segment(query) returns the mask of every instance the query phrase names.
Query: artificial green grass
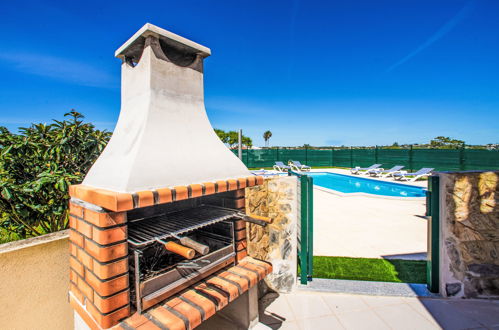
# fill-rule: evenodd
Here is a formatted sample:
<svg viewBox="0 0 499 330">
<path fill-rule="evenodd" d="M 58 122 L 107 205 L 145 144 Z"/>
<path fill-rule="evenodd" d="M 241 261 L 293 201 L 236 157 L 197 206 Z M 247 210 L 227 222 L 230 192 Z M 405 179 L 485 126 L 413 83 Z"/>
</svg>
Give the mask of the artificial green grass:
<svg viewBox="0 0 499 330">
<path fill-rule="evenodd" d="M 313 256 L 313 277 L 317 278 L 359 280 L 389 282 L 418 283 L 426 283 L 426 261 L 422 260 L 380 259 L 368 258 L 335 257 L 319 256 Z"/>
</svg>

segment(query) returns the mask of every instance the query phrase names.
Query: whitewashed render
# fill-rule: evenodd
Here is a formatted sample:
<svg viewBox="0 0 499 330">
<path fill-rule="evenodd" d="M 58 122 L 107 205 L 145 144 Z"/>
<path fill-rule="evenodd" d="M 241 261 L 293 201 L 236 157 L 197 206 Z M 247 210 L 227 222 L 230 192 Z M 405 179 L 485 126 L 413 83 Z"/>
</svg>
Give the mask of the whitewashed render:
<svg viewBox="0 0 499 330">
<path fill-rule="evenodd" d="M 204 104 L 204 97 L 202 60 L 210 54 L 210 50 L 205 47 L 150 24 L 146 24 L 116 52 L 116 57 L 123 59 L 122 80 L 121 111 L 114 133 L 108 145 L 85 177 L 83 184 L 90 186 L 121 192 L 131 192 L 235 178 L 245 177 L 251 175 L 246 167 L 220 140 L 215 133 L 207 116 Z M 168 43 L 188 54 L 192 54 L 201 65 L 196 67 L 181 66 L 170 61 L 168 51 L 163 52 L 158 40 Z"/>
</svg>

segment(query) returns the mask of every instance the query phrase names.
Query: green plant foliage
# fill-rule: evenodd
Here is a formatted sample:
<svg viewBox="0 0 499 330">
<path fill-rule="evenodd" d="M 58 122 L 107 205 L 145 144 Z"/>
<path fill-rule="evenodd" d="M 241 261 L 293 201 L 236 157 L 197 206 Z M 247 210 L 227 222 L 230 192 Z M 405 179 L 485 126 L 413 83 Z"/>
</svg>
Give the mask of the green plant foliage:
<svg viewBox="0 0 499 330">
<path fill-rule="evenodd" d="M 236 131 L 232 131 L 226 132 L 220 129 L 215 129 L 214 128 L 215 132 L 222 142 L 232 149 L 238 146 L 238 132 Z M 248 137 L 243 135 L 242 138 L 242 144 L 247 147 L 250 148 L 252 147 L 252 139 Z"/>
<path fill-rule="evenodd" d="M 247 146 L 249 148 L 253 147 L 252 146 L 252 139 L 246 136 L 242 136 L 242 145 Z"/>
<path fill-rule="evenodd" d="M 28 128 L 19 128 L 19 134 L 14 134 L 4 127 L 0 127 L 0 226 L 3 230 L 21 238 L 31 237 L 61 230 L 68 227 L 68 212 L 67 207 L 69 199 L 68 190 L 69 185 L 79 183 L 106 145 L 112 133 L 102 130 L 98 130 L 91 124 L 83 122 L 84 116 L 73 110 L 65 115 L 65 119 L 61 121 L 56 120 L 51 124 L 34 124 Z"/>
<path fill-rule="evenodd" d="M 227 144 L 228 142 L 228 136 L 226 132 L 220 129 L 214 129 L 215 132 L 220 139 L 224 144 Z"/>
</svg>

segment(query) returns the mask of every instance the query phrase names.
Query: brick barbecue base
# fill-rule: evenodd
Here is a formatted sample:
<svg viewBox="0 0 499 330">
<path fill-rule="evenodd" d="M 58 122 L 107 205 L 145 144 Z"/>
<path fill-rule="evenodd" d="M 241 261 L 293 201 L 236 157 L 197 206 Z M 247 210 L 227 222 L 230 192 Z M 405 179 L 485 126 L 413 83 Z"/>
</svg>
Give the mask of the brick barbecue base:
<svg viewBox="0 0 499 330">
<path fill-rule="evenodd" d="M 245 188 L 263 183 L 263 177 L 254 176 L 252 177 L 198 184 L 192 184 L 187 186 L 161 189 L 133 194 L 118 193 L 79 185 L 69 187 L 72 199 L 70 206 L 70 290 L 72 297 L 77 299 L 80 306 L 86 306 L 85 318 L 90 314 L 101 328 L 109 328 L 117 324 L 119 320 L 129 317 L 131 312 L 129 282 L 127 212 L 134 209 L 160 204 L 166 204 L 193 198 L 203 198 L 207 204 L 243 210 L 245 205 Z M 246 226 L 244 220 L 234 220 L 236 263 L 247 257 Z"/>
<path fill-rule="evenodd" d="M 113 329 L 156 329 L 185 330 L 195 328 L 254 286 L 272 271 L 272 266 L 267 263 L 247 256 L 235 266 L 228 268 L 208 277 L 202 281 L 141 314 L 136 313 L 117 324 Z M 107 325 L 103 320 L 96 320 L 85 312 L 84 308 L 71 292 L 69 296 L 71 304 L 91 329 L 104 329 L 98 324 Z"/>
</svg>

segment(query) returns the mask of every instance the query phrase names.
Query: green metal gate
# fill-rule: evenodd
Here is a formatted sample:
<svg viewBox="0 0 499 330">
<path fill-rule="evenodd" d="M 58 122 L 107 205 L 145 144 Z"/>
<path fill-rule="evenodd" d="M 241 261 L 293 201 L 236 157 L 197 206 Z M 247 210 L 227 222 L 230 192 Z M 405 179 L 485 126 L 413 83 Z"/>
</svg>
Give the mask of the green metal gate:
<svg viewBox="0 0 499 330">
<path fill-rule="evenodd" d="M 435 293 L 439 293 L 439 265 L 440 257 L 439 253 L 440 237 L 440 232 L 439 227 L 440 221 L 439 217 L 440 207 L 439 194 L 440 178 L 436 174 L 429 177 L 427 196 L 426 202 L 427 208 L 426 214 L 428 217 L 428 234 L 427 241 L 428 239 L 427 262 L 427 284 L 428 290 Z"/>
<path fill-rule="evenodd" d="M 300 275 L 300 283 L 306 285 L 308 281 L 312 280 L 313 266 L 313 178 L 305 174 L 289 171 L 288 175 L 292 175 L 297 176 L 299 180 L 300 208 L 300 219 L 298 231 L 298 260 Z"/>
</svg>

